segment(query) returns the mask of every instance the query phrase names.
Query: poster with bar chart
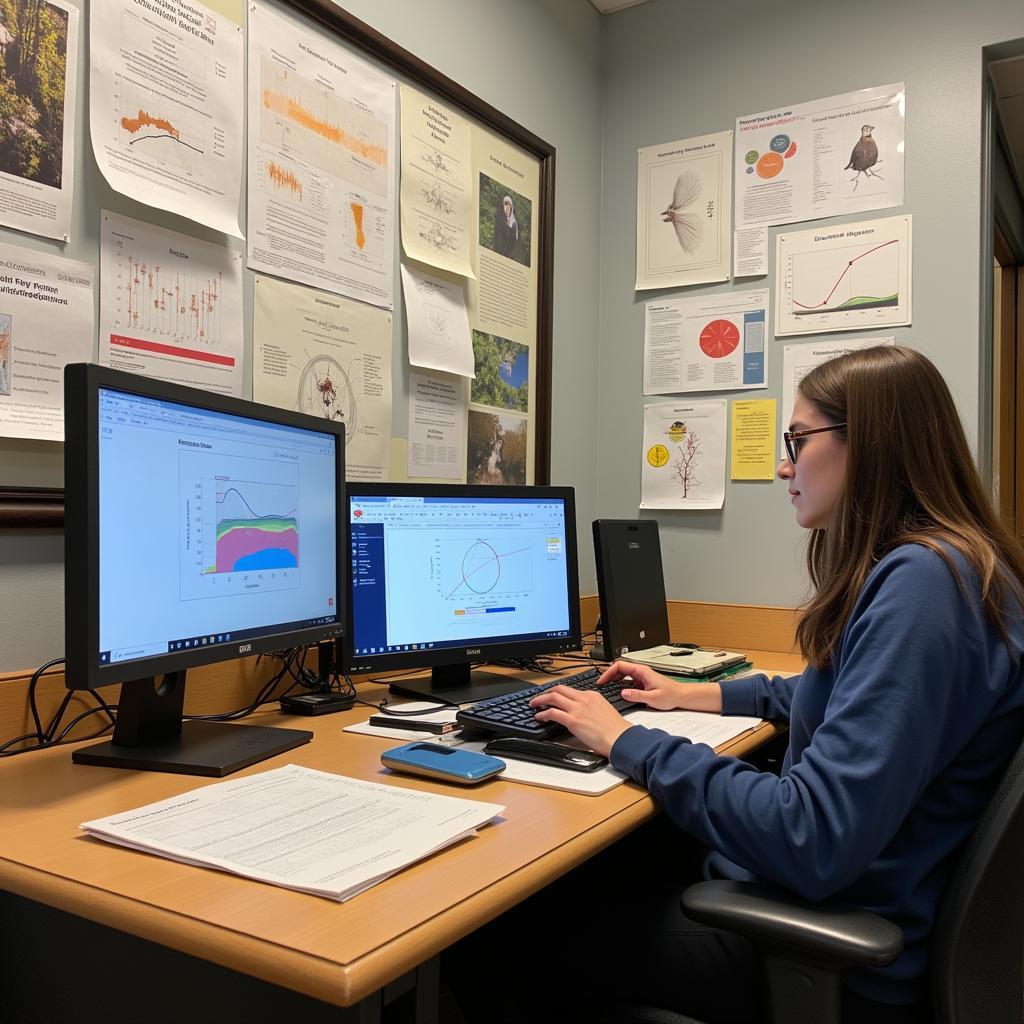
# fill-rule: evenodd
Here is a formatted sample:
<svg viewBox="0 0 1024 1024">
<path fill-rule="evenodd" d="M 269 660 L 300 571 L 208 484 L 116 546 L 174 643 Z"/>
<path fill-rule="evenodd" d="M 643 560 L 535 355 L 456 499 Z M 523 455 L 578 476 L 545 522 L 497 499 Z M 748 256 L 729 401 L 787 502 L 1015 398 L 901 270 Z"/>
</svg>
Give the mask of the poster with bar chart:
<svg viewBox="0 0 1024 1024">
<path fill-rule="evenodd" d="M 776 307 L 776 336 L 801 335 L 910 325 L 912 316 L 911 293 L 912 269 L 912 218 L 907 215 L 778 235 L 776 241 L 777 300 Z"/>
<path fill-rule="evenodd" d="M 222 394 L 241 395 L 242 331 L 242 253 L 139 222 L 105 210 L 101 215 L 100 361 L 109 366 Z"/>
<path fill-rule="evenodd" d="M 391 309 L 393 305 L 393 244 L 395 225 L 394 164 L 396 150 L 396 82 L 354 58 L 341 44 L 321 36 L 311 37 L 257 3 L 249 3 L 248 264 L 251 268 Z"/>
<path fill-rule="evenodd" d="M 179 488 L 181 499 L 183 545 L 180 560 L 180 591 L 182 600 L 263 593 L 299 587 L 300 563 L 300 495 L 298 467 L 292 463 L 232 454 L 225 451 L 207 452 L 185 449 L 179 455 Z"/>
</svg>

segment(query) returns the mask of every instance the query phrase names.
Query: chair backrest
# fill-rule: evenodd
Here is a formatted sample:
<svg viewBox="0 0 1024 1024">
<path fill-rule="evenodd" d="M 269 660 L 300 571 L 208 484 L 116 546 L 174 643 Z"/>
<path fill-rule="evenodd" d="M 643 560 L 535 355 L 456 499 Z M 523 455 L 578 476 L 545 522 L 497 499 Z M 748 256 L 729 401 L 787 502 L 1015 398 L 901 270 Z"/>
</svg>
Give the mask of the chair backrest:
<svg viewBox="0 0 1024 1024">
<path fill-rule="evenodd" d="M 932 938 L 930 975 L 936 1024 L 1019 1024 L 1024 1018 L 1024 742 L 1013 757 L 1004 776 L 959 859 L 943 899 Z"/>
</svg>

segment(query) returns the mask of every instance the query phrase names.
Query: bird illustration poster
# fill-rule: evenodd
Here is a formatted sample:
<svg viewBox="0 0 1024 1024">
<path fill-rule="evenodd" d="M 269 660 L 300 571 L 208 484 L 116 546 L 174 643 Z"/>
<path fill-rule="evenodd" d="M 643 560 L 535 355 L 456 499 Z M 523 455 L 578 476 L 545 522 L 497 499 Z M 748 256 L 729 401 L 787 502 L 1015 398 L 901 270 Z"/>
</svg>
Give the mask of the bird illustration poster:
<svg viewBox="0 0 1024 1024">
<path fill-rule="evenodd" d="M 730 190 L 732 131 L 718 133 L 638 149 L 636 290 L 728 281 L 731 256 L 731 194 Z"/>
<path fill-rule="evenodd" d="M 762 225 L 778 225 L 889 208 L 903 204 L 905 141 L 905 84 L 894 83 L 739 117 L 736 122 L 735 169 L 736 230 Z"/>
<path fill-rule="evenodd" d="M 117 191 L 148 206 L 169 211 L 234 237 L 243 238 L 239 217 L 244 147 L 244 62 L 242 25 L 193 0 L 162 0 L 158 6 L 125 0 L 90 0 L 90 134 L 96 162 L 108 183 Z"/>
<path fill-rule="evenodd" d="M 691 392 L 736 390 L 766 387 L 765 341 L 769 318 L 769 288 L 763 288 L 679 299 L 666 299 L 647 302 L 645 310 L 644 395 Z"/>
<path fill-rule="evenodd" d="M 866 330 L 909 325 L 912 320 L 912 217 L 907 215 L 795 232 L 780 232 L 776 238 L 776 336 L 815 334 L 840 331 Z"/>
<path fill-rule="evenodd" d="M 726 472 L 727 404 L 725 398 L 704 401 L 645 404 L 640 509 L 721 509 L 724 502 Z"/>
</svg>

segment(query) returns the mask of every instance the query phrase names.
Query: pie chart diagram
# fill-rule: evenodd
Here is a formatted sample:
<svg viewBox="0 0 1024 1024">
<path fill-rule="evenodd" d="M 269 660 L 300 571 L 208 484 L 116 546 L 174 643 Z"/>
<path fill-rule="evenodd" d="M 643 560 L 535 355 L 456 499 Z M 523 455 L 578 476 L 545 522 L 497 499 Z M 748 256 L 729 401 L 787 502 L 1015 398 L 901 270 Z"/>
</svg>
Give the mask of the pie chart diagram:
<svg viewBox="0 0 1024 1024">
<path fill-rule="evenodd" d="M 704 354 L 711 358 L 722 358 L 731 355 L 738 345 L 740 338 L 739 330 L 731 321 L 723 319 L 717 319 L 706 324 L 699 335 L 699 345 Z"/>
</svg>

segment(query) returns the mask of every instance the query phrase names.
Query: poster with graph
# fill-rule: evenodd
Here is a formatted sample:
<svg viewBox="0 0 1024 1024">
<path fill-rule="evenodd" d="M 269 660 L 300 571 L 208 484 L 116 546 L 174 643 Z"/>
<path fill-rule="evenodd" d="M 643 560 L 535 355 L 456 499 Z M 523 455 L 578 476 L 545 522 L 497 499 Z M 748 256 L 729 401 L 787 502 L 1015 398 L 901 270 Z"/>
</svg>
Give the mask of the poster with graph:
<svg viewBox="0 0 1024 1024">
<path fill-rule="evenodd" d="M 170 211 L 235 237 L 242 238 L 239 222 L 244 97 L 242 26 L 191 0 L 161 0 L 159 8 L 140 5 L 129 0 L 92 0 L 90 7 L 90 131 L 96 162 L 113 189 L 149 206 Z"/>
<path fill-rule="evenodd" d="M 388 308 L 393 308 L 395 207 L 394 164 L 396 149 L 396 83 L 355 58 L 334 40 L 316 36 L 254 3 L 249 4 L 248 157 L 248 267 Z"/>
<path fill-rule="evenodd" d="M 912 218 L 908 215 L 792 233 L 780 233 L 776 240 L 776 336 L 803 335 L 910 325 L 912 317 Z"/>
<path fill-rule="evenodd" d="M 243 338 L 242 315 L 242 253 L 102 210 L 100 254 L 101 265 L 99 359 L 105 365 L 222 394 L 241 395 Z"/>
</svg>

